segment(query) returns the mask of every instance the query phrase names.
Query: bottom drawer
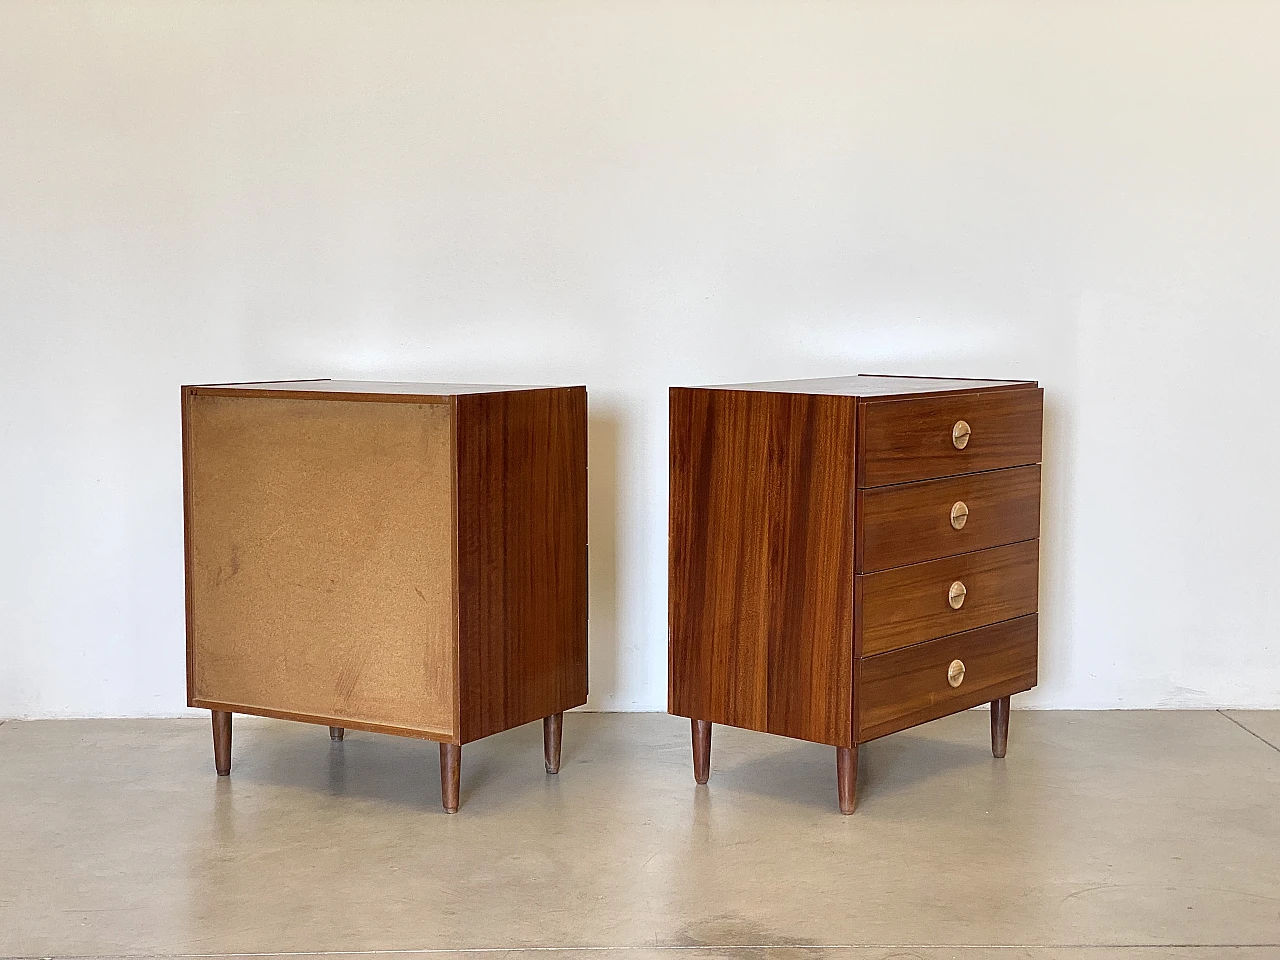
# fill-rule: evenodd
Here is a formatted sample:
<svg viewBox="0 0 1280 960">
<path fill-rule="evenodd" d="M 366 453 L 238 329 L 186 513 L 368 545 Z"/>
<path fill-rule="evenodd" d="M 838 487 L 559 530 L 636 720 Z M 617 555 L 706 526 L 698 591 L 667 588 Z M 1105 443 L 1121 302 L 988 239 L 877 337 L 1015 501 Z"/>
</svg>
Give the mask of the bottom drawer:
<svg viewBox="0 0 1280 960">
<path fill-rule="evenodd" d="M 855 741 L 860 743 L 1028 689 L 1037 683 L 1037 615 L 1030 615 L 855 661 L 855 708 L 857 716 Z"/>
</svg>

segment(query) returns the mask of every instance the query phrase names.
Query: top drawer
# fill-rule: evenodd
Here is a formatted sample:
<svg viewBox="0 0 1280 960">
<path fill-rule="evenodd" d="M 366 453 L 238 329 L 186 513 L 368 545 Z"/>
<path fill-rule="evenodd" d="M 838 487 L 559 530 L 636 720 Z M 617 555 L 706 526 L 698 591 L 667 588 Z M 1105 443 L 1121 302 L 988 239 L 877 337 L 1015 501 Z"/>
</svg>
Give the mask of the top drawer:
<svg viewBox="0 0 1280 960">
<path fill-rule="evenodd" d="M 859 412 L 862 427 L 860 487 L 873 487 L 1039 463 L 1042 451 L 1043 389 L 1029 388 L 866 403 Z"/>
</svg>

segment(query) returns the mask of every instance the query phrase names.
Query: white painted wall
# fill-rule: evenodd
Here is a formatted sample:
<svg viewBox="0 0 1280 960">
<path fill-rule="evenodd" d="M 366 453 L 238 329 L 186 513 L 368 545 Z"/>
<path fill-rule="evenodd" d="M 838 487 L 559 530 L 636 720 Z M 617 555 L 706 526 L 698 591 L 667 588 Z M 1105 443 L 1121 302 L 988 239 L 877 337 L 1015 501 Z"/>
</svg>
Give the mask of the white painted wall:
<svg viewBox="0 0 1280 960">
<path fill-rule="evenodd" d="M 1040 689 L 1022 702 L 1053 707 L 1280 706 L 1280 498 L 1276 491 L 1280 352 L 1280 4 L 1235 2 L 588 0 L 257 0 L 0 4 L 0 716 L 173 714 L 184 709 L 179 383 L 317 376 L 588 383 L 592 408 L 592 706 L 611 710 L 665 707 L 666 385 L 870 371 L 1039 378 L 1048 390 Z"/>
</svg>

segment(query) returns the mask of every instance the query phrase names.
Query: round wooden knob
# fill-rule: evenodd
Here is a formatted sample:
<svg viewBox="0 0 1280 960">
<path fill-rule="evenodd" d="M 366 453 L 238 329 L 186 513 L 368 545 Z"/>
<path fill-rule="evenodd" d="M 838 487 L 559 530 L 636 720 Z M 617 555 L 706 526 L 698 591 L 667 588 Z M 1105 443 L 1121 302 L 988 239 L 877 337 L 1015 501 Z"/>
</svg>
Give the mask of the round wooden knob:
<svg viewBox="0 0 1280 960">
<path fill-rule="evenodd" d="M 970 439 L 971 433 L 970 425 L 964 420 L 960 420 L 953 425 L 952 436 L 952 442 L 955 448 L 961 450 L 965 449 Z"/>
<path fill-rule="evenodd" d="M 967 594 L 967 590 L 963 582 L 956 580 L 950 587 L 948 593 L 948 600 L 950 607 L 954 610 L 959 610 L 964 604 Z"/>
<path fill-rule="evenodd" d="M 964 527 L 968 519 L 969 511 L 967 505 L 962 501 L 957 501 L 953 506 L 950 513 L 950 521 L 953 528 L 959 530 Z"/>
<path fill-rule="evenodd" d="M 958 688 L 963 682 L 965 675 L 965 665 L 961 660 L 957 659 L 952 661 L 948 668 L 947 677 L 949 685 L 953 688 Z"/>
</svg>

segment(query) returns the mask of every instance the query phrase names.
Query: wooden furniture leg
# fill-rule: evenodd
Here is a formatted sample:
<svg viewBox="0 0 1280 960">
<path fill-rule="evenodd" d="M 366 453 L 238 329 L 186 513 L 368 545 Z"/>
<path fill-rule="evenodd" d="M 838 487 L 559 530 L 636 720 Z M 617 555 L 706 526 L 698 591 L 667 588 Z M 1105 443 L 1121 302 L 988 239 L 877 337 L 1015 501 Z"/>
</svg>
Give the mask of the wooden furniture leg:
<svg viewBox="0 0 1280 960">
<path fill-rule="evenodd" d="M 232 729 L 232 715 L 229 711 L 212 710 L 212 722 L 215 764 L 217 776 L 228 776 L 231 768 Z"/>
<path fill-rule="evenodd" d="M 451 814 L 457 812 L 459 803 L 461 745 L 441 742 L 440 747 L 440 761 L 442 804 L 446 812 Z"/>
<path fill-rule="evenodd" d="M 329 733 L 332 741 L 343 741 L 345 730 L 343 727 L 329 726 Z"/>
<path fill-rule="evenodd" d="M 550 774 L 558 774 L 561 760 L 562 730 L 562 713 L 558 712 L 543 718 L 544 759 L 546 772 Z"/>
<path fill-rule="evenodd" d="M 691 720 L 694 775 L 697 784 L 706 784 L 709 778 L 710 766 L 712 721 L 696 720 Z"/>
<path fill-rule="evenodd" d="M 991 740 L 993 757 L 1004 758 L 1007 750 L 1010 698 L 1007 696 L 991 701 Z"/>
<path fill-rule="evenodd" d="M 856 803 L 856 790 L 858 755 L 858 748 L 856 744 L 849 748 L 836 747 L 838 797 L 841 814 L 849 815 L 854 812 Z"/>
</svg>

